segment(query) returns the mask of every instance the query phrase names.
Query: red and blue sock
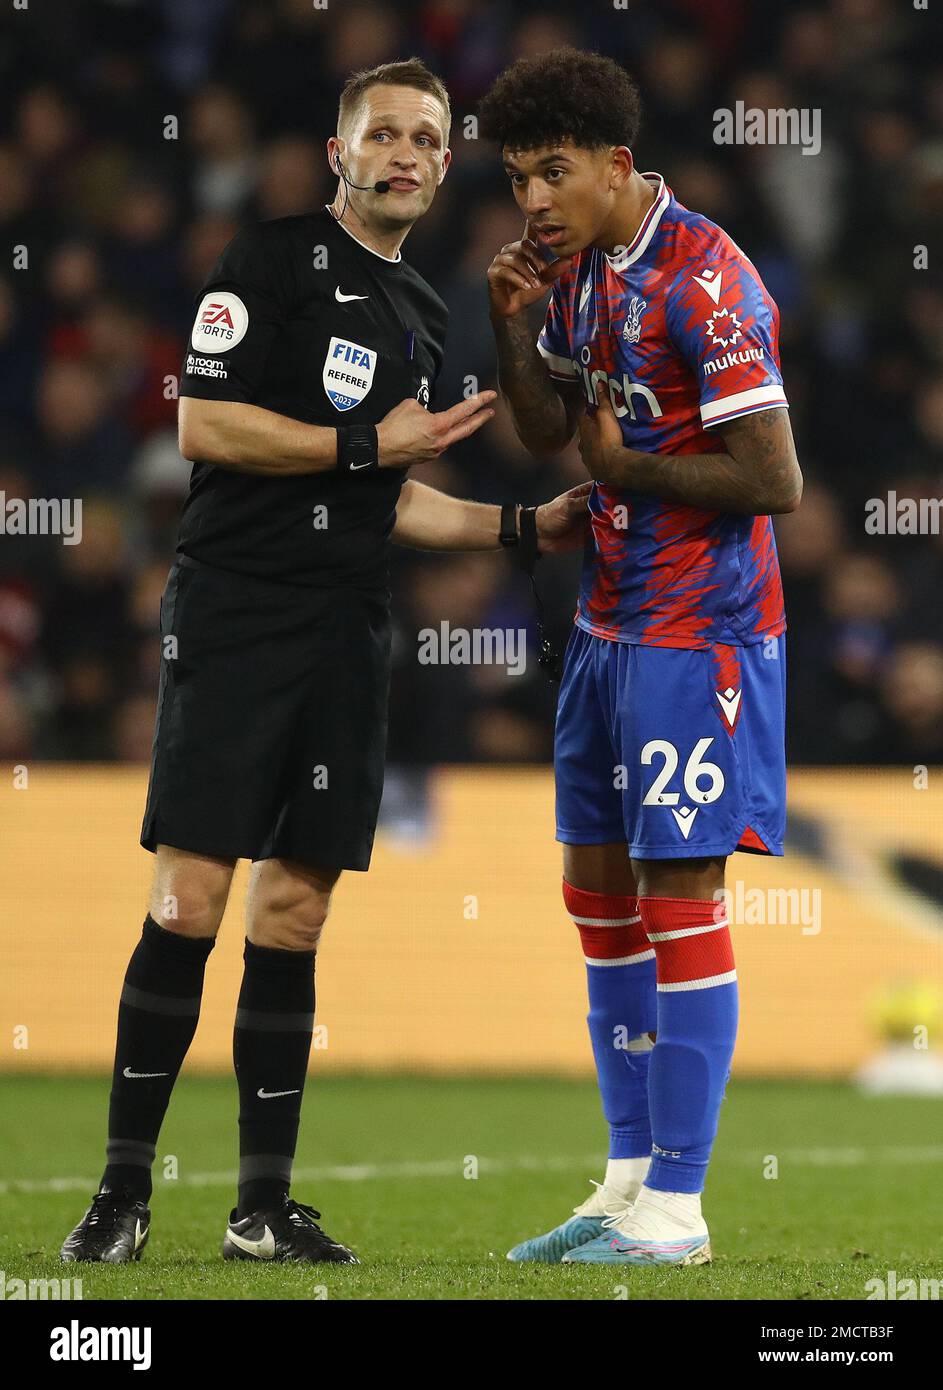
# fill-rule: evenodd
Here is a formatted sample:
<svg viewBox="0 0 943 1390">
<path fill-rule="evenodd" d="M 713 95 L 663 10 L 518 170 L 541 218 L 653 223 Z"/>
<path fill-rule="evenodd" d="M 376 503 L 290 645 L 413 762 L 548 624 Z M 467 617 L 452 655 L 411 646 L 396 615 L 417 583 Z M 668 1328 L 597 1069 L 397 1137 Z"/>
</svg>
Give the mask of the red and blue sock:
<svg viewBox="0 0 943 1390">
<path fill-rule="evenodd" d="M 653 1140 L 652 1163 L 644 1184 L 660 1191 L 698 1193 L 702 1191 L 734 1050 L 738 1019 L 738 994 L 731 939 L 724 904 L 711 900 L 640 897 L 639 910 L 648 940 L 655 950 L 657 973 L 657 1041 L 651 1055 L 648 1091 Z"/>
<path fill-rule="evenodd" d="M 652 1135 L 649 1117 L 648 1078 L 652 1045 L 648 1034 L 656 1028 L 655 953 L 647 939 L 635 897 L 602 894 L 575 888 L 564 880 L 563 893 L 566 907 L 579 931 L 587 969 L 589 1004 L 588 1022 L 604 1113 L 610 1129 L 610 1159 L 647 1158 L 651 1152 Z"/>
</svg>

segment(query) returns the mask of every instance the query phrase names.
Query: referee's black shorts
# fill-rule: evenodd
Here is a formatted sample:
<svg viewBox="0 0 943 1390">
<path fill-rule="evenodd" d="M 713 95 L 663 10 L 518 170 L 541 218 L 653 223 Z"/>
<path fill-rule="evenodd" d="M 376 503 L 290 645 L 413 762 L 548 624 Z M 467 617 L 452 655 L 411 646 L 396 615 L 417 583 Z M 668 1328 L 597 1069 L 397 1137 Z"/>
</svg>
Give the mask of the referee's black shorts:
<svg viewBox="0 0 943 1390">
<path fill-rule="evenodd" d="M 161 603 L 162 658 L 151 774 L 140 844 L 153 852 L 160 843 L 217 858 L 287 858 L 318 868 L 368 869 L 383 783 L 389 681 L 390 625 L 388 592 L 304 587 L 237 574 L 182 558 L 172 567 Z"/>
</svg>

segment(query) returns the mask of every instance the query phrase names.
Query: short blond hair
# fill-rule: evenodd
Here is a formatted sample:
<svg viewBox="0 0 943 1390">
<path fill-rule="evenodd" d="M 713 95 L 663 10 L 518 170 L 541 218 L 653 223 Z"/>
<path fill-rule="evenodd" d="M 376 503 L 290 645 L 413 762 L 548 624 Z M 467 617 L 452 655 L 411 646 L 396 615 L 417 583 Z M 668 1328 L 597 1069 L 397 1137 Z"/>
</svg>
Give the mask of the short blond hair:
<svg viewBox="0 0 943 1390">
<path fill-rule="evenodd" d="M 387 63 L 352 73 L 346 82 L 340 96 L 338 120 L 338 130 L 353 119 L 364 93 L 373 85 L 401 86 L 414 88 L 432 95 L 443 107 L 446 116 L 445 131 L 447 142 L 451 126 L 451 108 L 447 90 L 443 82 L 419 58 L 413 57 L 409 59 Z"/>
</svg>

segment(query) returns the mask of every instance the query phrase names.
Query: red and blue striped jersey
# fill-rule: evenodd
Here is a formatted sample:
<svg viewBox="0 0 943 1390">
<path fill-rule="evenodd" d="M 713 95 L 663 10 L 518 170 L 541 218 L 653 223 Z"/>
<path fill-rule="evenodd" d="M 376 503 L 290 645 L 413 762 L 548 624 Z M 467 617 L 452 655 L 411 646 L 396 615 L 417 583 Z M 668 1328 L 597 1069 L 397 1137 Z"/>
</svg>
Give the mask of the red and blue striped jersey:
<svg viewBox="0 0 943 1390">
<path fill-rule="evenodd" d="M 579 381 L 592 405 L 598 381 L 606 381 L 626 448 L 675 455 L 725 452 L 714 427 L 749 413 L 787 406 L 778 359 L 778 310 L 746 255 L 718 225 L 679 204 L 659 174 L 645 174 L 657 194 L 631 245 L 611 256 L 594 247 L 582 251 L 556 282 L 538 346 L 554 378 Z M 597 483 L 591 493 L 592 528 L 587 541 L 576 623 L 592 634 L 621 642 L 696 649 L 719 643 L 747 646 L 785 631 L 782 587 L 771 519 L 704 510 Z"/>
</svg>

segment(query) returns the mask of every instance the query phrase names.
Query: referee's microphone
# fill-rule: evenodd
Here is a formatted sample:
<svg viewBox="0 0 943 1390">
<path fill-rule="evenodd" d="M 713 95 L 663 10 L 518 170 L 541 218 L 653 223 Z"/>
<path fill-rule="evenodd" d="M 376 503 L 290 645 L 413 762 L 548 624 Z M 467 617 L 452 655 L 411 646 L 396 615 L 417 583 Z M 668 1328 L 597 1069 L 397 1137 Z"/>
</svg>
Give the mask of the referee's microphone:
<svg viewBox="0 0 943 1390">
<path fill-rule="evenodd" d="M 360 191 L 372 191 L 381 194 L 389 193 L 391 185 L 387 180 L 381 180 L 372 185 L 358 185 L 351 183 L 340 157 L 336 155 L 335 162 L 335 168 L 347 187 L 356 189 Z"/>
</svg>

